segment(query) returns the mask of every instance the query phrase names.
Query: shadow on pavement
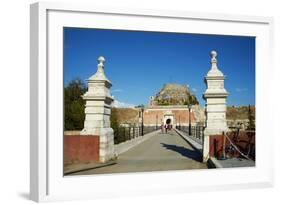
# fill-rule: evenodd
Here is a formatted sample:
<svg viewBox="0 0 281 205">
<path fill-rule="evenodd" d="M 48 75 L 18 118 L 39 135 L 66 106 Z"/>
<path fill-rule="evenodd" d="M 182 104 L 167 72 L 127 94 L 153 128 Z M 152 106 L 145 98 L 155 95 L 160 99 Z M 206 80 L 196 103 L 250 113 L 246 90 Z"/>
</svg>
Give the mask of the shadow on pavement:
<svg viewBox="0 0 281 205">
<path fill-rule="evenodd" d="M 163 147 L 165 147 L 167 149 L 177 152 L 183 156 L 194 160 L 198 162 L 202 162 L 201 155 L 197 152 L 193 150 L 190 150 L 182 146 L 173 145 L 169 144 L 161 143 Z"/>
</svg>

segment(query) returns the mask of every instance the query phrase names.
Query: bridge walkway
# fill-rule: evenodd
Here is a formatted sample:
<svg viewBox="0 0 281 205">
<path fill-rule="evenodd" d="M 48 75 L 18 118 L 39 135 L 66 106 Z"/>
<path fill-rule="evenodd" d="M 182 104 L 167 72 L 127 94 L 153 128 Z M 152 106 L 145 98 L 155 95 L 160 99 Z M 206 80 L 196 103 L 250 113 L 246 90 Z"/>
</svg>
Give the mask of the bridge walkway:
<svg viewBox="0 0 281 205">
<path fill-rule="evenodd" d="M 135 147 L 119 155 L 118 159 L 116 164 L 108 166 L 85 171 L 77 172 L 71 175 L 86 175 L 95 174 L 116 173 L 139 172 L 154 171 L 179 170 L 202 169 L 206 169 L 207 165 L 201 162 L 201 154 L 195 150 L 180 136 L 173 130 L 172 130 L 167 133 L 158 133 Z"/>
</svg>

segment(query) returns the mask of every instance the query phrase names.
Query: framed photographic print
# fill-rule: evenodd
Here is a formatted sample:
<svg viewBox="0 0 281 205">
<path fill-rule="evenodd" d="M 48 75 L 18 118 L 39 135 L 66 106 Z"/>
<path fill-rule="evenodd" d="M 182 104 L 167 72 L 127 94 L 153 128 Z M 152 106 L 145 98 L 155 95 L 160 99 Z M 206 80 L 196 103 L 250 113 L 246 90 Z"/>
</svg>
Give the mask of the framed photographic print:
<svg viewBox="0 0 281 205">
<path fill-rule="evenodd" d="M 198 13 L 179 11 L 164 11 L 112 8 L 98 8 L 93 5 L 50 3 L 36 3 L 31 6 L 31 134 L 30 138 L 31 150 L 31 180 L 30 195 L 32 200 L 40 201 L 64 200 L 135 195 L 142 194 L 183 192 L 219 189 L 243 188 L 273 186 L 273 163 L 271 158 L 273 139 L 268 132 L 270 125 L 270 115 L 265 107 L 270 106 L 270 78 L 272 35 L 273 20 L 268 17 L 257 17 Z"/>
</svg>

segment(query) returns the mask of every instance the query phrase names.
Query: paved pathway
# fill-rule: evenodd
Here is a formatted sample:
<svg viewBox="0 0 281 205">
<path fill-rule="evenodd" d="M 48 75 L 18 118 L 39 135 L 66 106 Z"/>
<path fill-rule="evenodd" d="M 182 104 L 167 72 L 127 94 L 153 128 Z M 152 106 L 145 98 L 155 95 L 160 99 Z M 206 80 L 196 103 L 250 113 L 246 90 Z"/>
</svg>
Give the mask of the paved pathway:
<svg viewBox="0 0 281 205">
<path fill-rule="evenodd" d="M 140 172 L 149 171 L 177 170 L 196 169 L 206 169 L 207 165 L 200 162 L 201 159 L 199 154 L 184 140 L 174 131 L 170 131 L 169 133 L 165 134 L 157 134 L 144 142 L 118 156 L 117 164 L 95 169 L 84 171 L 78 172 L 71 175 L 87 175 L 91 174 L 112 173 Z"/>
</svg>

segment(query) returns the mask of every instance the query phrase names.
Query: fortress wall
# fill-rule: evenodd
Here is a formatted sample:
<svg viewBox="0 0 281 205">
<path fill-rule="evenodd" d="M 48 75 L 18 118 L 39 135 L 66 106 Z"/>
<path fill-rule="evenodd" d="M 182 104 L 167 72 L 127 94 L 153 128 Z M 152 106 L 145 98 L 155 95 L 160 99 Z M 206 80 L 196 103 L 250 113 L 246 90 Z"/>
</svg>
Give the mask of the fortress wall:
<svg viewBox="0 0 281 205">
<path fill-rule="evenodd" d="M 156 124 L 157 116 L 158 114 L 158 120 L 157 124 L 160 125 L 161 125 L 162 120 L 164 116 L 164 115 L 163 111 L 159 110 L 145 110 L 144 113 L 144 124 L 149 126 L 150 125 L 154 125 Z"/>
<path fill-rule="evenodd" d="M 182 125 L 188 125 L 189 121 L 189 112 L 186 108 L 186 110 L 180 109 L 176 110 L 176 109 L 149 109 L 144 111 L 144 124 L 149 126 L 150 125 L 155 125 L 156 123 L 157 117 L 158 115 L 158 120 L 157 124 L 160 125 L 163 120 L 165 115 L 167 115 L 171 116 L 172 119 L 173 117 L 173 124 L 175 125 L 179 123 Z M 191 112 L 190 119 L 192 124 L 197 122 L 196 121 L 195 116 L 193 112 Z"/>
</svg>

